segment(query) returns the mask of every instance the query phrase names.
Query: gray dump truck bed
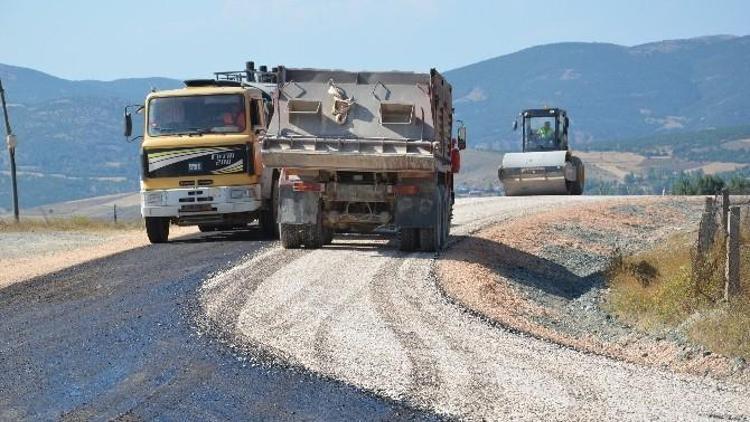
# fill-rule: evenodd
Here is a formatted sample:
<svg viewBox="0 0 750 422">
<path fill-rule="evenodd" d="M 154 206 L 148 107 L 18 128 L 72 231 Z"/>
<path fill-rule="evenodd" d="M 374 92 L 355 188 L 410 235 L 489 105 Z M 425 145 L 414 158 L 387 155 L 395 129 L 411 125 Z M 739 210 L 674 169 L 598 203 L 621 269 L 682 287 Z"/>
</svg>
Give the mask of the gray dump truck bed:
<svg viewBox="0 0 750 422">
<path fill-rule="evenodd" d="M 262 154 L 265 165 L 272 167 L 373 171 L 438 171 L 449 165 L 451 141 L 451 88 L 436 71 L 426 74 L 406 72 L 354 72 L 307 69 L 289 69 L 281 67 L 275 113 L 263 142 Z"/>
</svg>

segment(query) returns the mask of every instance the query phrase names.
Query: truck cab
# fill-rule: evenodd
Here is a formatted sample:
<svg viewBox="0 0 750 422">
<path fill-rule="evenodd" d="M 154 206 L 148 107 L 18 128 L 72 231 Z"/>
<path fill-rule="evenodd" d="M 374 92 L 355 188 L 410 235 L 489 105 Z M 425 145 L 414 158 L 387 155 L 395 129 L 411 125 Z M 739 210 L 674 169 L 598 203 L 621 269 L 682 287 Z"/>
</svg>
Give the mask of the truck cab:
<svg viewBox="0 0 750 422">
<path fill-rule="evenodd" d="M 141 211 L 151 243 L 162 243 L 168 240 L 170 223 L 182 226 L 197 225 L 202 231 L 223 230 L 247 226 L 251 221 L 258 220 L 265 233 L 274 236 L 276 229 L 271 174 L 264 175 L 258 140 L 267 127 L 270 113 L 269 104 L 270 98 L 262 86 L 249 84 L 241 78 L 234 80 L 215 79 L 185 81 L 185 88 L 150 93 L 141 109 L 144 114 L 144 129 L 141 150 Z M 126 110 L 126 136 L 132 120 Z"/>
</svg>

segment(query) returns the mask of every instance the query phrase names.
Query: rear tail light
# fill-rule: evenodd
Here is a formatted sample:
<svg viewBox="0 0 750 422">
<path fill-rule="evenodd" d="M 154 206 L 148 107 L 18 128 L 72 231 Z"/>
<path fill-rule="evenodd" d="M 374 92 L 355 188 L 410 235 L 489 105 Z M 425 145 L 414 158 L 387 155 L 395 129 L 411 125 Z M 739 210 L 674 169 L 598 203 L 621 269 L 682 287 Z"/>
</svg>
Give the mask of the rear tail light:
<svg viewBox="0 0 750 422">
<path fill-rule="evenodd" d="M 300 192 L 320 192 L 324 191 L 324 184 L 320 183 L 309 182 L 301 181 L 295 181 L 292 185 L 293 187 L 293 191 Z"/>
<path fill-rule="evenodd" d="M 419 190 L 418 186 L 414 185 L 394 185 L 389 187 L 389 191 L 394 194 L 399 195 L 414 195 L 418 194 Z"/>
</svg>

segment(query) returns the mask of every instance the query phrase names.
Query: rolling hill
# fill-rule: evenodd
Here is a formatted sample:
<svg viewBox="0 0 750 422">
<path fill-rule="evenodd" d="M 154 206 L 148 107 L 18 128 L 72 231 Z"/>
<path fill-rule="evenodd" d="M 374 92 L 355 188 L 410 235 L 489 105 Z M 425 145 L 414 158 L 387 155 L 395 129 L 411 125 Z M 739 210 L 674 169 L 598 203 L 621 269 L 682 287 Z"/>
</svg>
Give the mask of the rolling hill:
<svg viewBox="0 0 750 422">
<path fill-rule="evenodd" d="M 502 151 L 518 149 L 518 135 L 510 130 L 512 120 L 521 109 L 549 104 L 567 108 L 571 117 L 574 147 L 579 150 L 624 152 L 648 158 L 645 164 L 631 169 L 632 156 L 623 156 L 624 162 L 608 163 L 615 155 L 592 153 L 586 160 L 605 162 L 590 174 L 605 180 L 622 181 L 629 172 L 648 174 L 655 165 L 660 173 L 701 168 L 710 171 L 739 168 L 750 163 L 745 139 L 750 139 L 750 110 L 744 103 L 750 92 L 750 37 L 716 36 L 692 39 L 660 42 L 631 47 L 596 43 L 565 43 L 540 46 L 444 72 L 454 87 L 454 104 L 458 117 L 468 125 L 471 148 Z M 125 143 L 121 134 L 123 105 L 141 102 L 150 88 L 167 89 L 182 86 L 180 81 L 163 78 L 124 79 L 112 81 L 70 81 L 35 70 L 0 64 L 0 75 L 7 92 L 12 122 L 19 138 L 18 159 L 22 207 L 138 190 L 138 146 Z M 458 181 L 467 191 L 496 185 L 496 170 L 500 155 L 468 151 Z M 0 211 L 9 207 L 8 155 L 0 151 Z M 661 161 L 653 156 L 674 158 Z"/>
<path fill-rule="evenodd" d="M 32 207 L 40 204 L 78 199 L 93 196 L 138 190 L 138 145 L 125 143 L 122 134 L 123 105 L 141 102 L 150 89 L 157 87 L 167 89 L 182 86 L 180 81 L 162 78 L 124 79 L 107 82 L 99 81 L 69 81 L 30 69 L 0 64 L 0 74 L 6 93 L 13 130 L 19 138 L 17 157 L 19 177 L 20 202 L 22 207 Z M 8 156 L 4 148 L 0 154 L 0 210 L 10 207 L 10 192 Z"/>
<path fill-rule="evenodd" d="M 750 109 L 745 105 L 750 89 L 750 37 L 715 36 L 684 40 L 666 41 L 631 47 L 608 44 L 586 43 L 564 43 L 535 47 L 449 71 L 445 74 L 454 86 L 454 101 L 458 116 L 471 128 L 473 146 L 502 150 L 517 148 L 517 137 L 511 132 L 511 123 L 521 109 L 551 105 L 567 108 L 571 118 L 574 146 L 593 146 L 603 139 L 625 139 L 677 131 L 689 131 L 746 124 L 750 119 Z"/>
</svg>

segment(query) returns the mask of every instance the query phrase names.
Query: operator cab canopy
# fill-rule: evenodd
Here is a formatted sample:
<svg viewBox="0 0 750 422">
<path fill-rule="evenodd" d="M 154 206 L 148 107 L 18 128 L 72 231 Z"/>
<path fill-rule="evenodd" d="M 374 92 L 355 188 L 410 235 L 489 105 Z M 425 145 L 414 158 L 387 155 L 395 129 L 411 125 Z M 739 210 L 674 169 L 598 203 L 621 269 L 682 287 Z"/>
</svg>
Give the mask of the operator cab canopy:
<svg viewBox="0 0 750 422">
<path fill-rule="evenodd" d="M 523 129 L 523 151 L 544 151 L 567 150 L 567 138 L 569 121 L 565 110 L 558 108 L 543 108 L 541 109 L 527 109 L 520 113 L 522 119 Z M 517 120 L 514 124 L 514 129 L 517 129 Z"/>
</svg>

